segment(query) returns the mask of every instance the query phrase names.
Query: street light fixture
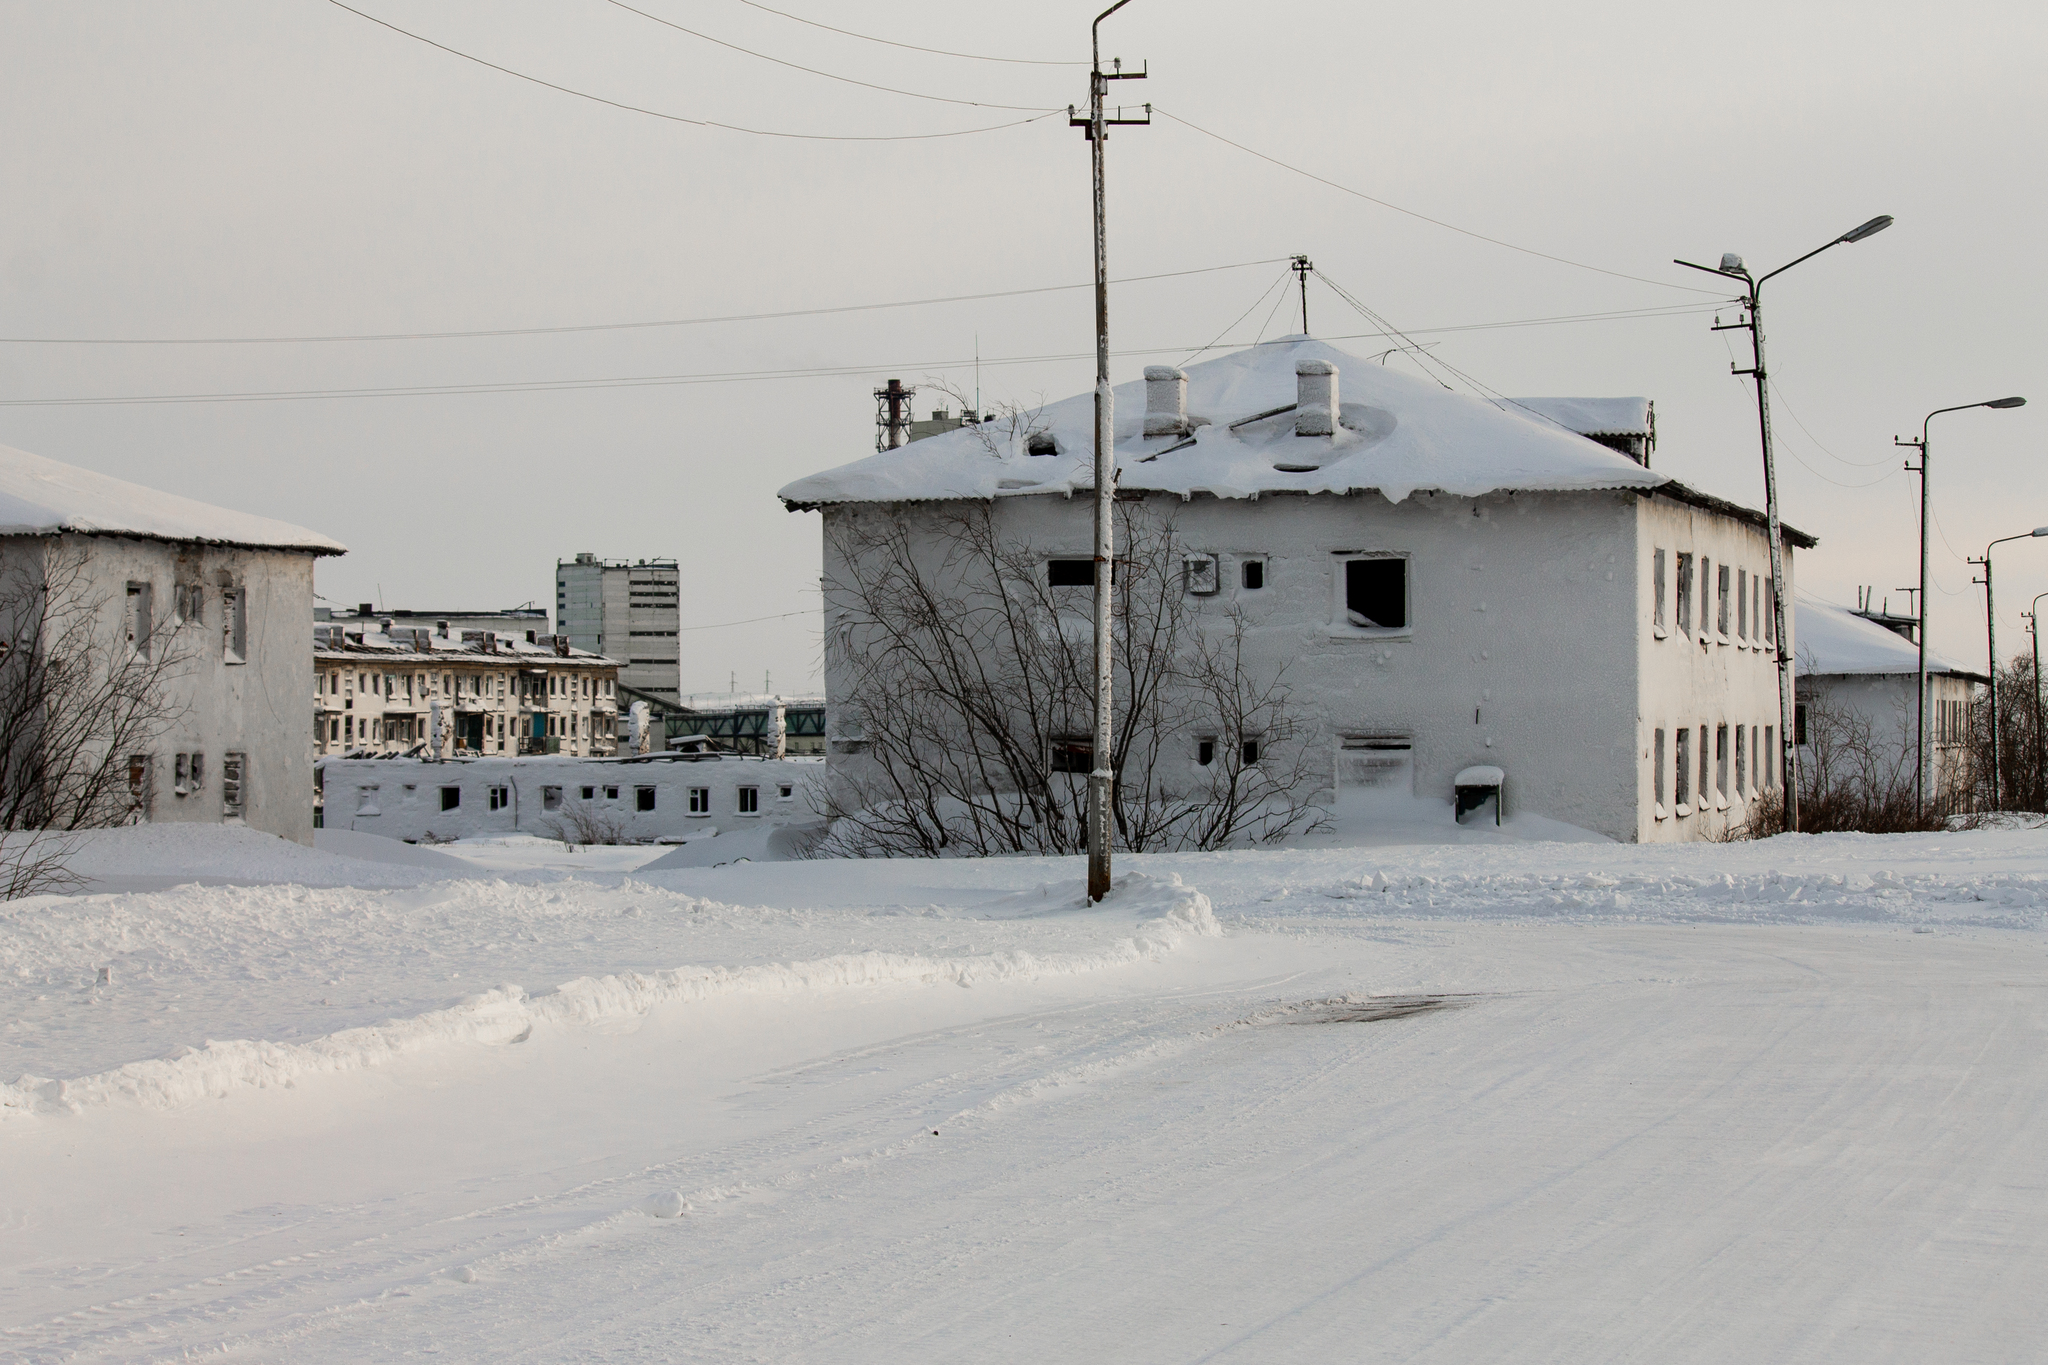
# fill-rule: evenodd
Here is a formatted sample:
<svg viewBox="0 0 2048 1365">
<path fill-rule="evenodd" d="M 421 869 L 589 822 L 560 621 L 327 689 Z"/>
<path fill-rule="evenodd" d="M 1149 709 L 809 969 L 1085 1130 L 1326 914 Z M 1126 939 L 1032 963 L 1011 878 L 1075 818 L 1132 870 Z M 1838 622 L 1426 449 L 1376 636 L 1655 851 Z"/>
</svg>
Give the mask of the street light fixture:
<svg viewBox="0 0 2048 1365">
<path fill-rule="evenodd" d="M 1918 652 L 1916 715 L 1916 763 L 1915 808 L 1916 818 L 1924 816 L 1930 776 L 1930 755 L 1926 725 L 1927 693 L 1927 643 L 1930 606 L 1928 599 L 1929 571 L 1929 495 L 1928 491 L 1929 427 L 1933 416 L 1979 408 L 2009 409 L 2025 406 L 2025 397 L 2014 396 L 1942 408 L 1930 412 L 1923 420 L 1922 437 L 1917 441 L 1895 439 L 1895 445 L 1919 450 L 1922 487 L 1920 518 L 1920 567 L 1917 638 Z M 1914 467 L 1908 462 L 1906 468 L 1912 472 Z"/>
<path fill-rule="evenodd" d="M 1747 292 L 1741 300 L 1747 319 L 1723 328 L 1717 321 L 1714 330 L 1746 329 L 1752 334 L 1753 366 L 1745 371 L 1731 363 L 1733 373 L 1755 377 L 1763 462 L 1772 577 L 1772 609 L 1776 623 L 1780 703 L 1779 762 L 1784 804 L 1784 828 L 1789 831 L 1798 828 L 1798 783 L 1795 723 L 1794 662 L 1790 642 L 1792 624 L 1786 593 L 1782 531 L 1768 400 L 1765 342 L 1759 302 L 1763 283 L 1837 244 L 1860 242 L 1890 227 L 1894 220 L 1891 215 L 1879 215 L 1783 266 L 1754 279 L 1737 253 L 1723 254 L 1719 268 L 1678 260 L 1673 263 L 1743 281 Z"/>
<path fill-rule="evenodd" d="M 1985 571 L 1984 584 L 1987 590 L 1987 638 L 1990 684 L 1990 733 L 1992 760 L 1993 806 L 1995 810 L 2003 810 L 1998 678 L 1999 668 L 1995 642 L 1995 604 L 1991 552 L 1996 545 L 2019 539 L 2048 537 L 2048 525 L 2027 532 L 1996 539 L 1989 543 L 1984 558 L 1969 562 L 1982 566 Z"/>
</svg>

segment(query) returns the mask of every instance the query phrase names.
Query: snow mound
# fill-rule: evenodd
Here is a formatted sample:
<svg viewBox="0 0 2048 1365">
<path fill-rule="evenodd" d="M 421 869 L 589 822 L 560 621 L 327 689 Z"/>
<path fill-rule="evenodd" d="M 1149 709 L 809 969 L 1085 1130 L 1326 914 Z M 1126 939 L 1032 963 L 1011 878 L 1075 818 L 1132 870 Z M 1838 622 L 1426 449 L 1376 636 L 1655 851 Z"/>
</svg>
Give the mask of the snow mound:
<svg viewBox="0 0 2048 1365">
<path fill-rule="evenodd" d="M 363 861 L 403 866 L 437 869 L 457 876 L 476 875 L 476 865 L 460 857 L 379 835 L 336 829 L 315 830 L 315 849 L 321 852 Z"/>
<path fill-rule="evenodd" d="M 1100 909 L 1072 911 L 1076 917 L 1097 916 L 1114 935 L 1077 951 L 1037 953 L 1019 948 L 954 957 L 872 951 L 744 967 L 700 966 L 579 978 L 535 995 L 512 983 L 469 996 L 452 1006 L 404 1019 L 344 1030 L 300 1043 L 249 1040 L 215 1041 L 71 1080 L 24 1075 L 11 1085 L 0 1083 L 0 1117 L 74 1112 L 121 1102 L 159 1110 L 174 1110 L 250 1087 L 293 1086 L 300 1078 L 365 1069 L 436 1048 L 465 1045 L 503 1046 L 527 1042 L 538 1029 L 563 1029 L 640 1016 L 659 1006 L 697 1003 L 744 994 L 794 994 L 832 988 L 949 984 L 962 987 L 1099 971 L 1158 959 L 1194 938 L 1221 934 L 1209 899 L 1176 876 L 1153 878 L 1127 875 Z"/>
<path fill-rule="evenodd" d="M 721 831 L 706 837 L 692 839 L 637 869 L 642 873 L 722 866 L 745 860 L 755 862 L 786 861 L 798 856 L 816 842 L 824 826 L 766 826 L 757 824 L 740 829 Z"/>
<path fill-rule="evenodd" d="M 155 890 L 192 882 L 239 885 L 289 883 L 318 887 L 411 887 L 435 869 L 449 875 L 474 875 L 475 869 L 451 857 L 443 864 L 429 851 L 410 849 L 411 856 L 391 853 L 409 846 L 372 836 L 356 835 L 336 842 L 323 837 L 315 849 L 243 826 L 202 824 L 155 824 L 82 832 L 69 866 L 86 880 L 87 891 Z"/>
</svg>

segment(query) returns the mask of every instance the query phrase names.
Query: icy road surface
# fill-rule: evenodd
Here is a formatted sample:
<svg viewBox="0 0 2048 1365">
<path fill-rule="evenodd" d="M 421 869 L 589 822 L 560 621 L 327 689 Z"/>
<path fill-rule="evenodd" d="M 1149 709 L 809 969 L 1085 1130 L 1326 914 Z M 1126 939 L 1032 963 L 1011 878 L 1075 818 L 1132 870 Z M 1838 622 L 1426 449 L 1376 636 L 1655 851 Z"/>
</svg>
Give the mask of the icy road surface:
<svg viewBox="0 0 2048 1365">
<path fill-rule="evenodd" d="M 1123 860 L 1135 878 L 1106 911 L 1066 908 L 1077 866 L 1053 862 L 788 864 L 588 879 L 522 874 L 365 887 L 217 886 L 33 901 L 1 907 L 0 1354 L 28 1360 L 165 1360 L 208 1351 L 248 1360 L 1013 1360 L 2033 1360 L 2047 1332 L 2048 835 L 1992 832 L 1665 850 L 1592 845 L 1344 850 Z"/>
</svg>

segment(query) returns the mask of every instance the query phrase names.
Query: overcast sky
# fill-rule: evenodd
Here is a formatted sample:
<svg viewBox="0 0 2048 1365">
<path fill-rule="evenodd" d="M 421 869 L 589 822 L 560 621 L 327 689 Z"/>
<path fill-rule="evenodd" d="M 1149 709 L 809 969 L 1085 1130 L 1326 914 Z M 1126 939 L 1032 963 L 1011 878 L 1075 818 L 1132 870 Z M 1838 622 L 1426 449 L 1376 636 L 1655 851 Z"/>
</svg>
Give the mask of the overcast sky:
<svg viewBox="0 0 2048 1365">
<path fill-rule="evenodd" d="M 1120 92 L 1356 191 L 1528 251 L 1483 242 L 1301 177 L 1163 118 L 1111 138 L 1110 252 L 1117 277 L 1269 262 L 1116 288 L 1111 312 L 1118 381 L 1217 338 L 1247 343 L 1297 326 L 1269 290 L 1293 251 L 1405 329 L 1715 304 L 1714 280 L 1669 264 L 1734 251 L 1770 269 L 1883 212 L 1898 225 L 1782 275 L 1765 293 L 1786 518 L 1823 541 L 1798 561 L 1801 587 L 1844 602 L 1914 582 L 1916 488 L 1891 444 L 1932 408 L 2020 393 L 2035 406 L 1936 419 L 1933 643 L 1969 660 L 1984 658 L 1983 598 L 1962 558 L 2048 519 L 2041 250 L 2044 13 L 2036 4 L 1246 4 L 1135 0 L 1105 26 L 1105 52 L 1152 72 Z M 1086 99 L 1085 68 L 921 53 L 824 31 L 735 0 L 633 0 L 695 37 L 603 0 L 350 0 L 360 10 L 515 71 L 653 111 L 765 130 L 849 137 L 972 130 L 1060 110 L 1025 126 L 919 142 L 763 137 L 615 109 L 473 64 L 320 0 L 7 3 L 0 55 L 0 337 L 265 337 L 573 326 L 810 309 L 1084 283 L 1090 278 L 1087 153 L 1063 106 Z M 181 346 L 0 344 L 0 442 L 333 534 L 352 549 L 318 570 L 325 599 L 431 609 L 550 604 L 557 558 L 673 556 L 683 562 L 684 690 L 816 687 L 818 636 L 812 616 L 721 624 L 815 609 L 819 522 L 780 508 L 777 487 L 873 449 L 873 387 L 888 377 L 971 386 L 977 343 L 988 401 L 1054 399 L 1090 386 L 1090 295 L 1074 291 L 764 321 L 488 338 Z M 1722 496 L 1762 504 L 1753 397 L 1709 311 L 1431 334 L 1440 355 L 1506 394 L 1648 395 L 1658 404 L 1658 468 Z M 926 0 L 776 0 L 787 13 L 919 47 L 1049 62 L 1084 60 L 1092 5 L 965 6 Z M 826 369 L 844 373 L 569 390 L 136 405 L 24 405 L 21 400 L 466 385 Z M 2025 646 L 2019 614 L 2048 584 L 2047 539 L 1998 550 L 2001 646 Z M 1331 338 L 1374 329 L 1322 291 L 1309 324 Z M 711 38 L 852 79 L 991 108 L 865 89 L 716 45 Z"/>
</svg>

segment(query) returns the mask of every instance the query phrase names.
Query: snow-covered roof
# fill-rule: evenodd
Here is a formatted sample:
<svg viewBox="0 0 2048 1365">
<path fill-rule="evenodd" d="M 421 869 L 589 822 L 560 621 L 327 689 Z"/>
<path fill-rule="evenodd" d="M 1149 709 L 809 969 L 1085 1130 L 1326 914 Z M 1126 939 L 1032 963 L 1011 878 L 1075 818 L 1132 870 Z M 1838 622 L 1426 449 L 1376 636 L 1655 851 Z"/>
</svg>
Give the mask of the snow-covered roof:
<svg viewBox="0 0 2048 1365">
<path fill-rule="evenodd" d="M 1372 489 L 1397 502 L 1422 489 L 1469 496 L 1500 490 L 1648 489 L 1665 484 L 1665 476 L 1512 403 L 1490 404 L 1309 338 L 1291 337 L 1188 366 L 1187 410 L 1195 435 L 1144 437 L 1145 382 L 1137 380 L 1115 387 L 1115 439 L 1120 488 L 1237 498 L 1278 491 L 1339 493 Z M 851 502 L 986 498 L 1092 489 L 1093 392 L 1055 402 L 1033 414 L 1028 434 L 993 422 L 928 438 L 790 483 L 779 494 L 792 508 Z M 1297 362 L 1324 359 L 1337 367 L 1340 424 L 1335 436 L 1296 436 Z M 1588 409 L 1616 403 L 1622 416 L 1646 400 L 1560 400 Z M 1050 436 L 1055 454 L 1030 455 L 1028 435 Z"/>
<path fill-rule="evenodd" d="M 1641 397 L 1598 398 L 1576 397 L 1522 397 L 1508 400 L 1517 407 L 1529 410 L 1573 432 L 1586 436 L 1609 435 L 1646 436 L 1652 435 L 1651 400 Z"/>
<path fill-rule="evenodd" d="M 1848 609 L 1795 591 L 1795 642 L 1797 670 L 1801 675 L 1891 675 L 1913 673 L 1918 669 L 1918 645 Z M 1928 672 L 1982 679 L 1980 673 L 1928 650 Z"/>
<path fill-rule="evenodd" d="M 10 447 L 0 446 L 0 535 L 107 534 L 171 541 L 299 550 L 319 555 L 346 553 L 343 544 L 300 526 L 229 510 L 135 484 Z"/>
<path fill-rule="evenodd" d="M 506 632 L 468 632 L 496 635 L 491 648 L 483 640 L 466 640 L 455 634 L 439 634 L 422 629 L 402 633 L 397 637 L 371 630 L 343 632 L 340 646 L 315 639 L 315 658 L 324 661 L 351 660 L 378 663 L 429 661 L 465 654 L 477 658 L 527 665 L 549 664 L 588 667 L 621 667 L 616 659 L 572 647 L 563 655 L 550 643 L 535 643 Z"/>
</svg>

